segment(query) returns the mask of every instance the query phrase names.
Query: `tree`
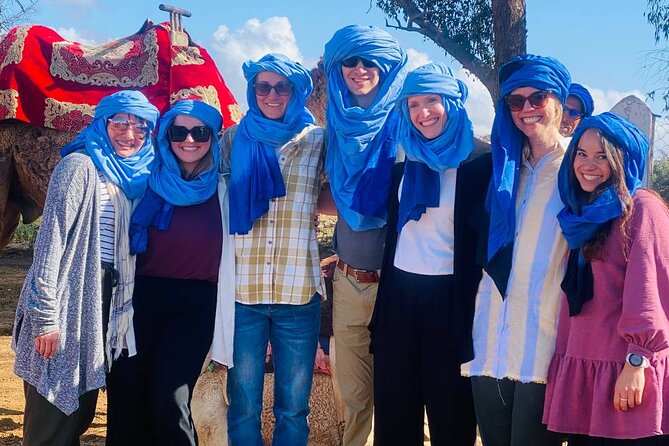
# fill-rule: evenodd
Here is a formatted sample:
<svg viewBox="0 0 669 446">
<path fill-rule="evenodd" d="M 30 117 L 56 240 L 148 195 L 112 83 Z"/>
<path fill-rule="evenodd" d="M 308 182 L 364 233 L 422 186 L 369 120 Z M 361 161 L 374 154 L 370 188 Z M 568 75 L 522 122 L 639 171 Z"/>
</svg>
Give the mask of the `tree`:
<svg viewBox="0 0 669 446">
<path fill-rule="evenodd" d="M 385 24 L 391 28 L 420 33 L 434 42 L 460 63 L 466 69 L 476 76 L 487 88 L 495 103 L 499 95 L 497 75 L 500 67 L 514 56 L 526 53 L 526 23 L 525 0 L 376 0 L 376 5 L 398 25 Z"/>
<path fill-rule="evenodd" d="M 656 161 L 653 166 L 653 188 L 665 201 L 665 202 L 669 203 L 669 158 L 663 158 Z"/>
<path fill-rule="evenodd" d="M 647 10 L 644 14 L 649 24 L 653 25 L 655 29 L 654 35 L 656 46 L 662 39 L 669 40 L 669 5 L 667 5 L 665 0 L 648 0 L 648 6 Z M 662 48 L 658 48 L 648 53 L 645 57 L 645 61 L 644 66 L 645 72 L 650 73 L 650 80 L 666 85 L 669 78 L 669 46 Z M 654 99 L 657 94 L 661 93 L 664 104 L 664 111 L 669 111 L 669 86 L 665 86 L 654 89 L 646 94 L 650 99 Z"/>
<path fill-rule="evenodd" d="M 13 27 L 26 22 L 31 15 L 35 12 L 37 4 L 37 0 L 0 0 L 0 32 L 6 33 L 7 31 Z"/>
</svg>

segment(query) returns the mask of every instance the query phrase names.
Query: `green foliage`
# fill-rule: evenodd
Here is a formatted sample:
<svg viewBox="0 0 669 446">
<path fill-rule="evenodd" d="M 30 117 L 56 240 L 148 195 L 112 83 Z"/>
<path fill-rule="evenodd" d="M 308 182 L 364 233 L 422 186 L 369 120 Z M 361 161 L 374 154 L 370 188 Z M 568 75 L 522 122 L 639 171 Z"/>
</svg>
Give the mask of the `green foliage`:
<svg viewBox="0 0 669 446">
<path fill-rule="evenodd" d="M 663 158 L 655 161 L 653 165 L 653 188 L 665 201 L 665 202 L 669 203 L 669 158 Z"/>
<path fill-rule="evenodd" d="M 425 14 L 418 18 L 414 18 L 415 23 L 426 20 L 434 24 L 444 32 L 448 37 L 456 42 L 460 48 L 475 56 L 488 66 L 494 66 L 493 28 L 492 5 L 491 0 L 414 0 L 415 5 Z M 396 19 L 403 18 L 408 19 L 395 0 L 376 0 L 377 6 L 389 17 Z"/>
<path fill-rule="evenodd" d="M 661 94 L 664 102 L 664 111 L 669 111 L 669 87 L 667 86 L 669 77 L 669 47 L 664 47 L 649 52 L 645 57 L 644 69 L 648 73 L 651 80 L 654 80 L 665 86 L 663 86 L 646 93 L 649 99 L 654 100 L 657 94 Z M 669 6 L 666 0 L 648 0 L 648 7 L 644 15 L 649 23 L 654 26 L 655 30 L 654 36 L 656 45 L 662 39 L 669 40 Z"/>
<path fill-rule="evenodd" d="M 333 248 L 333 238 L 334 228 L 337 220 L 336 217 L 324 215 L 319 215 L 317 230 L 317 238 L 319 249 L 319 254 L 321 259 L 327 258 L 334 253 Z"/>
<path fill-rule="evenodd" d="M 37 221 L 30 224 L 25 224 L 21 221 L 13 235 L 12 239 L 10 243 L 22 245 L 27 246 L 33 249 L 38 230 L 41 219 L 38 219 Z"/>
<path fill-rule="evenodd" d="M 665 4 L 665 0 L 648 0 L 648 8 L 644 15 L 647 19 L 648 23 L 655 27 L 655 40 L 657 44 L 661 38 L 669 41 L 669 5 Z"/>
</svg>

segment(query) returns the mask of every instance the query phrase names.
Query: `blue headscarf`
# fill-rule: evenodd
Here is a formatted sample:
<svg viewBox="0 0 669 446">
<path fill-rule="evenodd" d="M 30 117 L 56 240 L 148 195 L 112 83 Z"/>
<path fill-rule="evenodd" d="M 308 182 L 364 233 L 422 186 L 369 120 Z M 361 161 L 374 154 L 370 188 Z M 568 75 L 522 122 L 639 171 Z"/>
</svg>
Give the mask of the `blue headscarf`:
<svg viewBox="0 0 669 446">
<path fill-rule="evenodd" d="M 517 88 L 529 87 L 552 92 L 564 105 L 571 80 L 569 72 L 560 62 L 553 58 L 528 54 L 515 57 L 501 67 L 499 74 L 500 88 L 500 95 L 496 105 L 496 112 L 491 135 L 491 147 L 493 163 L 493 173 L 487 195 L 486 208 L 490 215 L 486 270 L 495 282 L 502 296 L 505 296 L 510 268 L 516 222 L 515 203 L 517 194 L 522 154 L 525 137 L 513 122 L 510 110 L 503 99 Z"/>
<path fill-rule="evenodd" d="M 571 83 L 569 90 L 568 96 L 573 96 L 577 98 L 580 102 L 583 107 L 583 115 L 587 117 L 591 116 L 594 110 L 594 101 L 590 93 L 585 87 L 580 84 L 576 83 Z"/>
<path fill-rule="evenodd" d="M 74 140 L 62 148 L 61 155 L 63 157 L 75 151 L 82 150 L 90 156 L 96 167 L 104 173 L 108 179 L 121 188 L 128 199 L 134 199 L 142 196 L 145 191 L 151 167 L 154 157 L 154 149 L 151 135 L 147 135 L 143 145 L 137 153 L 129 157 L 124 158 L 117 155 L 110 141 L 107 130 L 107 119 L 119 113 L 126 113 L 145 119 L 152 132 L 160 115 L 158 111 L 140 91 L 123 90 L 102 98 L 96 107 L 94 118 L 90 125 L 80 132 Z"/>
<path fill-rule="evenodd" d="M 326 110 L 326 117 L 328 128 L 328 146 L 325 166 L 329 176 L 333 197 L 339 212 L 351 228 L 358 231 L 382 227 L 386 224 L 387 212 L 386 205 L 397 144 L 398 115 L 392 108 L 399 93 L 406 73 L 407 57 L 395 38 L 385 31 L 373 26 L 350 25 L 339 30 L 325 46 L 324 61 L 325 72 L 328 78 L 328 102 Z M 373 103 L 365 109 L 351 104 L 349 92 L 342 74 L 341 61 L 353 56 L 358 56 L 369 60 L 377 66 L 380 72 L 379 91 Z"/>
<path fill-rule="evenodd" d="M 250 231 L 255 220 L 265 214 L 269 208 L 269 200 L 276 197 L 284 196 L 286 192 L 282 174 L 277 160 L 276 149 L 282 146 L 315 121 L 312 115 L 306 107 L 306 102 L 313 89 L 313 84 L 309 71 L 300 64 L 292 61 L 282 54 L 268 54 L 257 62 L 247 61 L 242 67 L 247 83 L 247 97 L 249 110 L 240 123 L 231 150 L 230 215 L 230 234 L 245 234 Z M 254 89 L 255 76 L 264 71 L 274 72 L 286 77 L 294 88 L 284 116 L 282 120 L 272 120 L 265 117 L 259 109 Z"/>
<path fill-rule="evenodd" d="M 632 196 L 642 183 L 649 143 L 644 134 L 630 122 L 612 113 L 607 112 L 600 115 L 585 118 L 577 128 L 562 162 L 558 176 L 558 186 L 561 198 L 565 206 L 557 216 L 564 235 L 571 250 L 562 287 L 567 297 L 570 317 L 579 314 L 584 303 L 593 297 L 593 277 L 590 263 L 586 260 L 583 251 L 584 245 L 593 240 L 608 222 L 620 216 L 623 208 L 614 184 L 599 192 L 595 200 L 589 203 L 582 202 L 579 198 L 579 191 L 570 180 L 573 169 L 573 162 L 579 141 L 586 130 L 595 129 L 609 141 L 623 152 L 623 165 L 625 185 Z"/>
<path fill-rule="evenodd" d="M 218 169 L 220 158 L 217 135 L 221 127 L 222 119 L 220 112 L 215 108 L 199 100 L 182 100 L 177 102 L 161 117 L 157 141 L 158 149 L 158 157 L 149 179 L 149 189 L 132 215 L 130 227 L 130 249 L 132 254 L 145 252 L 148 241 L 148 226 L 154 226 L 163 231 L 169 229 L 174 206 L 188 206 L 203 203 L 215 193 L 218 182 Z M 200 120 L 203 124 L 212 129 L 211 144 L 212 164 L 192 180 L 186 180 L 182 176 L 179 162 L 171 148 L 171 143 L 167 132 L 174 119 L 179 115 L 191 116 Z"/>
<path fill-rule="evenodd" d="M 440 195 L 440 173 L 449 168 L 457 168 L 470 154 L 474 146 L 473 127 L 464 107 L 468 92 L 466 85 L 454 77 L 450 69 L 443 64 L 428 64 L 418 68 L 408 74 L 399 97 L 396 102 L 401 114 L 399 138 L 407 157 L 405 165 L 401 200 L 399 206 L 398 233 L 409 219 L 419 221 L 428 207 L 438 207 Z M 447 121 L 441 135 L 431 140 L 425 138 L 412 123 L 407 101 L 413 95 L 437 94 L 441 96 L 447 116 Z"/>
</svg>

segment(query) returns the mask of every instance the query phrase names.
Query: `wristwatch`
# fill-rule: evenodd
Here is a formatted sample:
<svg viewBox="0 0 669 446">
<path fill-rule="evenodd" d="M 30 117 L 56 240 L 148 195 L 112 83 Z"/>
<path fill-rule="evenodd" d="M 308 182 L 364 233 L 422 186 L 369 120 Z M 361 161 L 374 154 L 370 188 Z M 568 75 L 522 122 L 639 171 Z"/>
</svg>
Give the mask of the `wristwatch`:
<svg viewBox="0 0 669 446">
<path fill-rule="evenodd" d="M 637 367 L 646 368 L 650 366 L 648 359 L 640 355 L 634 354 L 635 353 L 631 353 L 627 355 L 626 360 L 627 363 L 634 367 Z"/>
</svg>

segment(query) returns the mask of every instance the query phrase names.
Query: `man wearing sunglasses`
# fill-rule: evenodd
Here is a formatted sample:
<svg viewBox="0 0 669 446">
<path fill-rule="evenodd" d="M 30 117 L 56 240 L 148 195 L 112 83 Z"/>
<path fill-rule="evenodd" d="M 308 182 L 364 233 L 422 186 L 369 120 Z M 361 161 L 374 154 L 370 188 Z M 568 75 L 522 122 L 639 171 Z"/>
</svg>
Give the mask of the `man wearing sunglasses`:
<svg viewBox="0 0 669 446">
<path fill-rule="evenodd" d="M 312 221 L 324 176 L 324 133 L 322 128 L 314 126 L 314 118 L 304 105 L 313 88 L 309 70 L 279 54 L 268 54 L 257 62 L 249 61 L 242 65 L 247 84 L 248 112 L 239 125 L 226 130 L 221 140 L 223 157 L 229 156 L 230 188 L 230 232 L 235 234 L 236 262 L 236 291 L 233 366 L 229 369 L 228 380 L 229 407 L 228 412 L 228 432 L 231 446 L 262 445 L 260 421 L 263 395 L 265 355 L 267 344 L 271 341 L 274 370 L 274 413 L 277 417 L 272 444 L 306 446 L 309 433 L 307 419 L 320 320 L 320 296 L 316 291 L 320 281 L 320 263 L 315 231 Z M 224 158 L 223 171 L 227 170 Z"/>
<path fill-rule="evenodd" d="M 560 132 L 563 137 L 571 137 L 583 118 L 591 116 L 594 110 L 594 102 L 592 97 L 588 90 L 582 85 L 575 83 L 571 83 L 569 90 L 569 94 L 563 109 L 562 119 L 560 127 Z"/>
<path fill-rule="evenodd" d="M 370 332 L 368 328 L 375 304 L 386 232 L 387 202 L 393 165 L 397 148 L 397 127 L 399 115 L 393 111 L 394 102 L 400 91 L 406 72 L 407 57 L 394 38 L 383 30 L 370 26 L 350 25 L 339 30 L 325 46 L 324 65 L 328 81 L 328 106 L 326 112 L 328 132 L 326 167 L 332 194 L 339 218 L 335 227 L 334 248 L 339 258 L 333 284 L 333 321 L 336 375 L 345 409 L 345 428 L 343 442 L 344 446 L 361 446 L 366 444 L 372 426 L 373 406 L 373 361 L 370 351 Z"/>
</svg>

